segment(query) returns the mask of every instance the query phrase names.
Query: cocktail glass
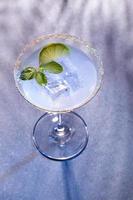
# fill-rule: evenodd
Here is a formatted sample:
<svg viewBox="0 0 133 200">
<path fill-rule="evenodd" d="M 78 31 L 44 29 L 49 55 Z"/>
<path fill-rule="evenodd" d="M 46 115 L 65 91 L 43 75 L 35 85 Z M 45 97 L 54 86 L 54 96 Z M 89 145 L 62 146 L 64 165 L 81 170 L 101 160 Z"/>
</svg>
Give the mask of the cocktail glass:
<svg viewBox="0 0 133 200">
<path fill-rule="evenodd" d="M 65 34 L 51 34 L 49 35 L 44 35 L 37 38 L 26 45 L 20 54 L 16 62 L 14 70 L 14 75 L 16 86 L 21 94 L 26 100 L 37 108 L 42 110 L 46 112 L 43 116 L 40 117 L 34 126 L 33 131 L 33 142 L 38 151 L 44 156 L 51 159 L 58 160 L 65 160 L 73 158 L 80 154 L 85 148 L 88 142 L 88 132 L 87 125 L 82 117 L 78 114 L 72 111 L 88 103 L 97 93 L 100 88 L 104 72 L 102 62 L 96 50 L 89 45 L 88 42 L 82 40 L 74 36 L 69 35 Z M 67 55 L 58 59 L 58 62 L 63 66 L 64 70 L 61 74 L 47 74 L 48 78 L 48 84 L 43 87 L 37 84 L 34 80 L 26 81 L 20 80 L 20 74 L 23 69 L 27 66 L 35 66 L 39 65 L 38 60 L 38 56 L 41 49 L 46 45 L 50 44 L 53 43 L 59 43 L 67 45 L 70 49 L 70 53 Z"/>
</svg>

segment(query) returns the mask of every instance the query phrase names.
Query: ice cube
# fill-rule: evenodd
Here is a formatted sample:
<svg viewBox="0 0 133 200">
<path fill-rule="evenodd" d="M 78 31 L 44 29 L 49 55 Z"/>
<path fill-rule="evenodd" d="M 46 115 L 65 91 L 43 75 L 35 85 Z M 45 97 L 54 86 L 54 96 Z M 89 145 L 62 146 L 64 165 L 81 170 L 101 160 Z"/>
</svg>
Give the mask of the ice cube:
<svg viewBox="0 0 133 200">
<path fill-rule="evenodd" d="M 75 91 L 76 90 L 80 87 L 80 84 L 77 73 L 75 72 L 66 72 L 64 75 L 64 79 L 69 85 L 71 89 Z"/>
<path fill-rule="evenodd" d="M 69 93 L 70 89 L 68 83 L 64 80 L 62 79 L 58 80 L 60 79 L 56 80 L 55 80 L 48 82 L 47 86 L 45 87 L 47 90 L 49 94 L 52 98 L 56 98 L 60 96 L 61 95 L 66 93 L 67 94 Z"/>
<path fill-rule="evenodd" d="M 66 58 L 61 58 L 63 59 L 58 59 L 58 61 L 63 67 L 63 72 L 58 74 L 54 74 L 48 73 L 46 71 L 46 75 L 48 79 L 48 83 L 46 87 L 47 90 L 49 94 L 52 98 L 56 98 L 63 94 L 63 95 L 67 95 L 67 96 L 71 94 L 72 96 L 72 92 L 78 90 L 78 89 L 80 86 L 80 82 L 78 76 L 78 74 L 75 69 L 70 59 Z"/>
<path fill-rule="evenodd" d="M 80 86 L 80 82 L 78 76 L 78 74 L 76 70 L 77 70 L 74 65 L 69 58 L 70 57 L 64 57 L 66 58 L 59 59 L 60 64 L 63 66 L 64 70 L 63 74 L 62 75 L 63 79 L 68 83 L 70 87 L 73 91 L 77 90 Z"/>
</svg>

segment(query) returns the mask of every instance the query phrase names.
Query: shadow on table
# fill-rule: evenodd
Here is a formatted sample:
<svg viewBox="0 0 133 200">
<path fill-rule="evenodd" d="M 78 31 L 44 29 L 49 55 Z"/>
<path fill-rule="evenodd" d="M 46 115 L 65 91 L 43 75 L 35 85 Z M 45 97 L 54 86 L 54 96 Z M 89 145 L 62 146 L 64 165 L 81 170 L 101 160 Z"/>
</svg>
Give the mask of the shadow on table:
<svg viewBox="0 0 133 200">
<path fill-rule="evenodd" d="M 12 166 L 10 167 L 6 170 L 5 171 L 3 174 L 0 174 L 0 184 L 2 182 L 10 176 L 15 173 L 16 173 L 16 171 L 20 170 L 22 167 L 34 160 L 37 156 L 36 152 L 33 152 L 29 154 L 23 158 L 23 159 Z"/>
<path fill-rule="evenodd" d="M 74 172 L 73 167 L 71 161 L 63 161 L 62 164 L 62 169 L 63 177 L 64 187 L 65 199 L 68 200 L 81 200 L 82 198 L 81 196 L 79 187 L 76 181 Z"/>
</svg>

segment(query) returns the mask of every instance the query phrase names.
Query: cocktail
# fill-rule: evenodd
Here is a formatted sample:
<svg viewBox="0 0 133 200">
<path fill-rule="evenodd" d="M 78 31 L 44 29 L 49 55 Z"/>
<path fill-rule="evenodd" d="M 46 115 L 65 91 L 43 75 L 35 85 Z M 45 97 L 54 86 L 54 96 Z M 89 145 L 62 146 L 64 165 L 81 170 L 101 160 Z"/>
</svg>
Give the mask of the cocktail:
<svg viewBox="0 0 133 200">
<path fill-rule="evenodd" d="M 24 47 L 17 60 L 14 71 L 14 76 L 17 88 L 21 94 L 26 100 L 37 108 L 47 112 L 39 118 L 34 127 L 33 132 L 33 141 L 36 147 L 41 154 L 49 158 L 56 160 L 65 160 L 76 157 L 78 155 L 85 149 L 88 141 L 88 130 L 85 121 L 76 113 L 73 110 L 82 106 L 90 101 L 97 93 L 101 85 L 103 74 L 103 66 L 97 51 L 86 42 L 74 36 L 63 34 L 55 34 L 51 35 L 44 35 L 34 40 Z"/>
</svg>

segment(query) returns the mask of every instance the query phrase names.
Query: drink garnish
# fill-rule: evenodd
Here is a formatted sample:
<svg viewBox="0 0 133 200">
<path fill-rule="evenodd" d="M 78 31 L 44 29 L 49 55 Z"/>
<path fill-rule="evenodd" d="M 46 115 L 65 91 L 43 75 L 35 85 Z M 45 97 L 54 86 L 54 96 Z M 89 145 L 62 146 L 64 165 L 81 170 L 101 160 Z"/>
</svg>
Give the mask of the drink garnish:
<svg viewBox="0 0 133 200">
<path fill-rule="evenodd" d="M 69 48 L 65 45 L 61 43 L 54 43 L 50 44 L 42 48 L 42 50 L 40 52 L 39 56 L 39 60 L 40 64 L 45 64 L 50 62 L 54 60 L 54 61 L 60 57 L 67 55 L 69 52 Z"/>
<path fill-rule="evenodd" d="M 47 77 L 45 73 L 46 72 L 52 73 L 54 74 L 58 74 L 62 72 L 63 71 L 63 67 L 56 61 L 54 60 L 56 60 L 60 57 L 64 56 L 68 54 L 70 50 L 69 49 L 67 46 L 61 43 L 53 43 L 48 45 L 44 47 L 43 47 L 39 54 L 39 67 L 32 67 L 30 66 L 26 68 L 21 72 L 20 79 L 23 80 L 30 80 L 35 78 L 36 82 L 42 86 L 47 85 Z"/>
</svg>

